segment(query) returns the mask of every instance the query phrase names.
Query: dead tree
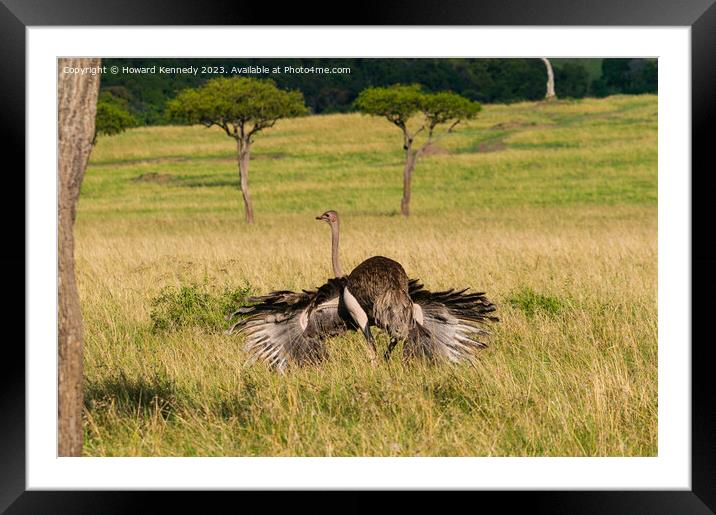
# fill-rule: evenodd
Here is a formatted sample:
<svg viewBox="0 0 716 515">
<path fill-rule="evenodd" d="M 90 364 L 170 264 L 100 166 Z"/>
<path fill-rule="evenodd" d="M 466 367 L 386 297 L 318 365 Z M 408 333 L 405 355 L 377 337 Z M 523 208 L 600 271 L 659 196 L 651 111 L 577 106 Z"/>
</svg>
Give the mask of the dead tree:
<svg viewBox="0 0 716 515">
<path fill-rule="evenodd" d="M 545 65 L 546 66 L 548 79 L 547 82 L 545 100 L 553 100 L 557 98 L 555 93 L 554 76 L 553 69 L 550 62 L 548 58 L 541 58 Z"/>
</svg>

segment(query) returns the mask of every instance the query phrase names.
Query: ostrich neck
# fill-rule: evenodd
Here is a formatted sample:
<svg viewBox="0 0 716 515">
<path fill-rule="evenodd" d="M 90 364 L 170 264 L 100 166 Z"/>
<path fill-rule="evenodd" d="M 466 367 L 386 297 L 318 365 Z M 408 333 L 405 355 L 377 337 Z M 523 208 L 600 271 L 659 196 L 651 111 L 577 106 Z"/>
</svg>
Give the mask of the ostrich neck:
<svg viewBox="0 0 716 515">
<path fill-rule="evenodd" d="M 332 259 L 333 269 L 335 277 L 342 277 L 343 275 L 340 265 L 338 257 L 339 231 L 338 223 L 334 223 L 336 224 L 331 224 L 332 238 Z"/>
</svg>

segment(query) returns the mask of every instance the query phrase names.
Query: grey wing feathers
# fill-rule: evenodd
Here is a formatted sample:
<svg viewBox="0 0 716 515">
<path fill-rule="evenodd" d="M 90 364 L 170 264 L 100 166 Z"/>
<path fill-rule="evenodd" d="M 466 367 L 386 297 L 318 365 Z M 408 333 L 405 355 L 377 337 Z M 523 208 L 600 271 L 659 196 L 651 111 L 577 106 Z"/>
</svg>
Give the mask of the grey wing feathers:
<svg viewBox="0 0 716 515">
<path fill-rule="evenodd" d="M 300 365 L 319 362 L 326 356 L 324 341 L 327 337 L 339 334 L 347 330 L 345 322 L 339 313 L 339 299 L 342 288 L 340 279 L 333 279 L 316 290 L 299 292 L 277 291 L 264 296 L 252 297 L 247 300 L 256 304 L 240 308 L 230 316 L 245 315 L 226 332 L 231 333 L 235 331 L 245 336 L 245 348 L 253 361 L 263 361 L 273 368 L 283 370 L 291 363 Z"/>
<path fill-rule="evenodd" d="M 467 293 L 467 289 L 458 291 L 450 290 L 439 292 L 429 292 L 416 280 L 410 280 L 409 285 L 409 293 L 414 306 L 414 319 L 416 323 L 412 327 L 404 348 L 405 355 L 420 356 L 431 358 L 443 358 L 452 362 L 473 361 L 475 349 L 487 347 L 486 343 L 480 338 L 490 334 L 484 325 L 489 322 L 499 321 L 498 317 L 491 315 L 497 309 L 485 296 L 485 292 Z"/>
</svg>

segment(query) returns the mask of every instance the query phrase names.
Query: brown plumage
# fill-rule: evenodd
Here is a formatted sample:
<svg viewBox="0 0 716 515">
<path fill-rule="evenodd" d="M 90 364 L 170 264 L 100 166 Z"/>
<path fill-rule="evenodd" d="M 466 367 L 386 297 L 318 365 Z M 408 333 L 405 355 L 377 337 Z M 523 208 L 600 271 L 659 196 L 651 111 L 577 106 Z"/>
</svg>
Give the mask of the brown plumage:
<svg viewBox="0 0 716 515">
<path fill-rule="evenodd" d="M 382 256 L 376 256 L 365 260 L 356 267 L 348 277 L 348 288 L 360 305 L 367 313 L 370 321 L 393 336 L 400 338 L 406 338 L 408 334 L 408 329 L 412 319 L 412 304 L 408 290 L 409 280 L 401 264 L 393 260 Z"/>
<path fill-rule="evenodd" d="M 370 327 L 375 326 L 387 332 L 391 339 L 385 356 L 387 360 L 398 341 L 404 341 L 404 356 L 456 362 L 474 360 L 474 350 L 487 346 L 479 337 L 490 335 L 483 324 L 499 320 L 492 314 L 496 308 L 482 293 L 467 293 L 467 289 L 429 292 L 416 280 L 410 280 L 401 264 L 384 256 L 374 256 L 360 263 L 347 277 L 343 276 L 338 257 L 339 221 L 336 211 L 328 211 L 316 219 L 328 222 L 332 232 L 332 263 L 335 277 L 317 289 L 303 292 L 277 291 L 264 296 L 249 298 L 255 305 L 240 308 L 230 316 L 243 315 L 247 317 L 234 324 L 228 332 L 236 330 L 246 336 L 245 348 L 253 358 L 267 362 L 271 366 L 283 371 L 290 363 L 303 364 L 320 362 L 326 355 L 325 339 L 358 328 L 364 335 L 370 360 L 376 363 L 376 346 Z"/>
</svg>

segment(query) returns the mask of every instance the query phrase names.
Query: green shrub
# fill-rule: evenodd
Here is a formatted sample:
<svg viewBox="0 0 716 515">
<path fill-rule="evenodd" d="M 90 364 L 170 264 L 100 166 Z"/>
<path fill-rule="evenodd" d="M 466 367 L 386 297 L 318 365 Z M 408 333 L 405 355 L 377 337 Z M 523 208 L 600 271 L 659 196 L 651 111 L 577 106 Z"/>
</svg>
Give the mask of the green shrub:
<svg viewBox="0 0 716 515">
<path fill-rule="evenodd" d="M 212 292 L 207 284 L 191 284 L 178 287 L 165 287 L 152 302 L 152 309 L 150 313 L 153 333 L 173 331 L 188 327 L 198 327 L 209 332 L 220 332 L 226 329 L 227 324 L 225 317 L 237 308 L 245 303 L 250 291 L 250 286 L 235 288 L 226 286 L 218 293 Z"/>
<path fill-rule="evenodd" d="M 521 310 L 530 318 L 539 313 L 550 315 L 557 315 L 565 306 L 565 302 L 558 297 L 545 295 L 536 292 L 529 287 L 525 287 L 512 293 L 507 299 L 508 303 L 514 308 Z"/>
</svg>

